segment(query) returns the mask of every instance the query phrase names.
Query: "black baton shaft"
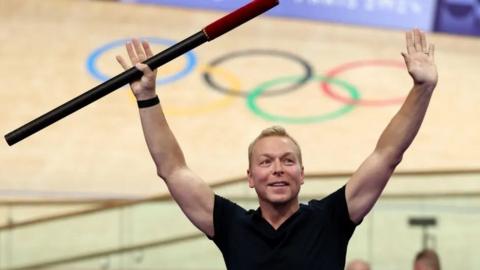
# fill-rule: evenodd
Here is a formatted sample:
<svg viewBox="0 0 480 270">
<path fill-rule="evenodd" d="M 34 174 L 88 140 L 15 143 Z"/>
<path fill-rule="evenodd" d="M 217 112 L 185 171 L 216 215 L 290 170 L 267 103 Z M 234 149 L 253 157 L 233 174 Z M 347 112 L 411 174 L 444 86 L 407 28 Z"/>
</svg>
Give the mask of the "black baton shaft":
<svg viewBox="0 0 480 270">
<path fill-rule="evenodd" d="M 37 132 L 42 129 L 80 109 L 110 93 L 127 84 L 141 78 L 143 73 L 134 67 L 131 68 L 69 101 L 5 135 L 5 139 L 10 146 Z M 193 49 L 209 40 L 203 30 L 191 36 L 144 61 L 152 70 L 157 68 Z"/>
</svg>

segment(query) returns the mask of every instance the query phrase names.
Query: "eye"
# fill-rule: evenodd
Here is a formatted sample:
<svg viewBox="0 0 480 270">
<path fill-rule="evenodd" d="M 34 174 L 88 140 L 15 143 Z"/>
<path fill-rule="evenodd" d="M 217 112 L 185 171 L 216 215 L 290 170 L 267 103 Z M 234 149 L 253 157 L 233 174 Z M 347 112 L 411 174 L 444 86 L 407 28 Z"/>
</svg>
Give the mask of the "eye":
<svg viewBox="0 0 480 270">
<path fill-rule="evenodd" d="M 296 163 L 295 162 L 293 159 L 289 158 L 285 158 L 284 160 L 284 164 L 288 165 L 292 165 Z"/>
<path fill-rule="evenodd" d="M 271 160 L 267 159 L 260 161 L 260 166 L 268 166 L 271 162 Z"/>
</svg>

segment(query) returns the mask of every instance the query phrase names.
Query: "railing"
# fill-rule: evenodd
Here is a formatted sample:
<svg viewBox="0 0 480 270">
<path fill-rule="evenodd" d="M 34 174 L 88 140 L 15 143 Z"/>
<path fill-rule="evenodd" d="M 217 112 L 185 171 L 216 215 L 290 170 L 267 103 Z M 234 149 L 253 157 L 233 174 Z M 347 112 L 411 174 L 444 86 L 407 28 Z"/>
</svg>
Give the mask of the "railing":
<svg viewBox="0 0 480 270">
<path fill-rule="evenodd" d="M 16 217 L 0 227 L 0 270 L 25 269 L 92 269 L 224 269 L 223 260 L 213 243 L 191 225 L 167 193 L 158 196 L 134 201 L 97 201 L 95 206 L 60 214 L 50 215 L 16 222 Z M 480 251 L 474 244 L 480 242 L 480 234 L 476 231 L 480 223 L 480 170 L 448 170 L 442 171 L 418 171 L 400 172 L 394 175 L 389 185 L 397 188 L 386 191 L 374 209 L 358 228 L 349 247 L 349 256 L 365 258 L 373 262 L 376 268 L 389 269 L 404 269 L 410 266 L 412 257 L 427 239 L 427 244 L 457 255 L 461 249 L 462 259 L 449 258 L 452 265 L 466 270 L 480 269 L 480 262 L 477 255 Z M 313 198 L 321 198 L 345 183 L 351 173 L 306 174 L 306 183 L 303 187 L 301 201 Z M 247 208 L 257 208 L 255 191 L 248 189 L 245 178 L 234 178 L 212 185 L 216 192 L 227 197 Z M 59 203 L 68 203 L 67 199 L 59 201 L 27 202 L 1 201 L 7 217 L 14 217 L 20 203 L 26 208 L 28 203 L 52 207 Z M 413 217 L 434 217 L 438 222 L 434 228 L 411 227 L 407 220 Z M 403 191 L 401 185 L 408 186 L 423 185 L 436 182 L 430 189 Z M 467 190 L 457 188 L 462 185 L 478 187 Z M 90 202 L 76 200 L 83 205 Z"/>
</svg>

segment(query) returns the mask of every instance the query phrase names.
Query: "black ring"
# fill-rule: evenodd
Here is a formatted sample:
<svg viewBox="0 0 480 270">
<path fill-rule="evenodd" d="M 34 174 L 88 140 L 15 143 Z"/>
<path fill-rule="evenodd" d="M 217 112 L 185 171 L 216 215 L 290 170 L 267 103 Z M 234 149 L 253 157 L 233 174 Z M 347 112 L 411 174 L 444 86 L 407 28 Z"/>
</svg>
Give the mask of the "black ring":
<svg viewBox="0 0 480 270">
<path fill-rule="evenodd" d="M 282 94 L 287 92 L 292 91 L 298 88 L 310 80 L 313 75 L 313 69 L 309 63 L 305 60 L 294 54 L 287 52 L 274 50 L 262 49 L 252 49 L 250 50 L 240 51 L 227 54 L 216 59 L 209 63 L 208 67 L 214 67 L 226 61 L 237 57 L 262 54 L 263 55 L 279 56 L 291 60 L 298 63 L 303 67 L 305 71 L 305 75 L 297 82 L 287 87 L 282 88 L 270 91 L 264 93 L 265 96 L 272 96 Z M 206 71 L 202 74 L 207 84 L 212 88 L 218 91 L 230 95 L 247 97 L 248 93 L 239 89 L 232 89 L 221 86 L 214 82 L 211 77 L 210 72 Z"/>
</svg>

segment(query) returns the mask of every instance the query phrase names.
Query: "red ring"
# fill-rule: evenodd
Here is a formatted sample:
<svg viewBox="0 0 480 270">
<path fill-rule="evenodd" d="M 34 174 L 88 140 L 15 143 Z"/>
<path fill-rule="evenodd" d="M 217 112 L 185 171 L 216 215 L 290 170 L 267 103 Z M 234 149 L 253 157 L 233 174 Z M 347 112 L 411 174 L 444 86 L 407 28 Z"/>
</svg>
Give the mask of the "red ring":
<svg viewBox="0 0 480 270">
<path fill-rule="evenodd" d="M 382 106 L 393 105 L 401 103 L 405 100 L 405 97 L 388 99 L 382 100 L 369 100 L 365 99 L 353 100 L 351 98 L 345 97 L 335 93 L 328 82 L 328 80 L 321 82 L 321 87 L 326 95 L 332 98 L 348 104 L 368 106 Z M 326 78 L 334 78 L 339 74 L 348 70 L 368 65 L 372 66 L 390 66 L 402 68 L 406 68 L 405 63 L 400 61 L 390 60 L 361 60 L 343 64 L 334 68 L 326 72 Z"/>
</svg>

